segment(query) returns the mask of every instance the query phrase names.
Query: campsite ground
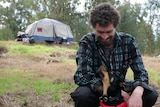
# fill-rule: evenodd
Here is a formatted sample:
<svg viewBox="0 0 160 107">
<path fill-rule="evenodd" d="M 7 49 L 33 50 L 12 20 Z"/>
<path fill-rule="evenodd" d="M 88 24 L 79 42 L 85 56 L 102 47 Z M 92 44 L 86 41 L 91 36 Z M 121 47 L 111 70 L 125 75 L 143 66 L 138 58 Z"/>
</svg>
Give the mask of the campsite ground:
<svg viewBox="0 0 160 107">
<path fill-rule="evenodd" d="M 0 54 L 0 78 L 1 76 L 1 72 L 5 69 L 17 69 L 17 67 L 27 73 L 27 71 L 31 71 L 32 70 L 37 72 L 32 72 L 35 78 L 44 78 L 55 79 L 55 78 L 72 84 L 73 83 L 73 79 L 72 78 L 76 68 L 76 65 L 74 64 L 63 63 L 62 64 L 61 59 L 68 57 L 66 58 L 73 59 L 75 56 L 75 52 L 69 52 L 67 53 L 60 53 L 42 54 L 38 55 L 31 59 L 25 57 L 25 55 L 20 55 L 14 56 L 6 54 L 8 53 L 2 54 Z M 62 99 L 57 103 L 58 102 L 54 103 L 54 102 L 50 100 L 51 95 L 50 94 L 44 95 L 46 96 L 40 95 L 38 95 L 32 92 L 26 91 L 28 90 L 22 90 L 24 91 L 7 92 L 6 94 L 0 95 L 0 107 L 47 107 L 73 107 L 73 104 L 71 99 L 67 92 L 62 94 L 65 94 L 63 99 Z M 155 71 L 160 72 L 160 59 L 155 58 L 146 56 L 143 56 L 144 66 L 145 64 L 146 69 L 150 69 Z M 27 101 L 25 100 L 19 100 L 19 96 L 21 95 L 22 96 L 28 96 L 28 100 L 30 101 L 31 105 L 27 104 Z M 155 83 L 151 84 L 154 88 L 160 92 L 160 88 L 159 84 L 153 84 Z M 160 99 L 159 99 L 154 107 L 160 107 Z M 48 56 L 54 57 L 54 59 L 47 59 Z M 47 106 L 43 106 L 46 104 L 47 104 Z M 1 84 L 0 87 L 2 87 Z M 72 90 L 71 90 L 69 91 L 74 91 Z M 54 71 L 53 69 L 54 67 Z"/>
</svg>

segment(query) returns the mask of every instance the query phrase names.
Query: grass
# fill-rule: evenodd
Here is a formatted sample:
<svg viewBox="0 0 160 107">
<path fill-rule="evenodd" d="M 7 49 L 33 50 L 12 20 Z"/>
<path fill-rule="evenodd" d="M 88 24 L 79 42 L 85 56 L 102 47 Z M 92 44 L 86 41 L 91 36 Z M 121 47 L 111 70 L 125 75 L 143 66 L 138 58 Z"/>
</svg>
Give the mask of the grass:
<svg viewBox="0 0 160 107">
<path fill-rule="evenodd" d="M 6 68 L 2 70 L 0 70 L 0 94 L 4 94 L 8 92 L 12 92 L 22 90 L 32 91 L 37 94 L 42 96 L 48 94 L 48 93 L 52 95 L 52 99 L 56 102 L 60 101 L 60 99 L 62 99 L 64 93 L 68 93 L 66 94 L 69 95 L 70 91 L 75 89 L 77 86 L 73 83 L 70 82 L 70 81 L 58 79 L 43 78 L 35 77 L 32 72 L 36 72 L 34 71 L 27 71 L 19 69 L 12 69 Z M 33 45 L 23 44 L 18 42 L 10 41 L 0 41 L 0 46 L 6 46 L 8 51 L 8 54 L 13 56 L 15 55 L 24 56 L 31 60 L 35 58 L 39 58 L 44 57 L 40 55 L 42 54 L 53 53 L 60 53 L 64 54 L 68 52 L 76 52 L 77 48 L 77 44 L 76 46 L 68 47 L 63 47 L 55 45 L 51 45 L 37 44 Z M 159 76 L 160 74 L 157 75 L 157 72 L 152 70 L 149 70 L 149 76 L 150 80 L 155 82 L 158 84 L 160 84 L 160 80 Z M 64 58 L 61 63 L 63 64 L 76 66 L 75 65 L 75 59 L 68 59 Z M 126 76 L 129 79 L 133 79 L 133 74 L 130 68 Z M 25 99 L 25 97 L 21 96 L 20 97 L 20 98 Z M 67 70 L 70 68 L 65 67 L 65 70 Z M 40 60 L 44 60 L 43 58 Z M 54 76 L 53 74 L 53 78 L 55 78 Z M 49 58 L 52 59 L 52 57 Z M 35 62 L 38 63 L 38 62 L 39 61 Z"/>
<path fill-rule="evenodd" d="M 159 79 L 160 73 L 158 72 L 153 70 L 149 70 L 147 71 L 148 73 L 149 81 L 154 82 L 158 84 L 160 84 L 160 77 Z M 133 73 L 130 68 L 127 73 L 126 78 L 129 79 L 134 80 L 133 77 Z"/>
<path fill-rule="evenodd" d="M 22 83 L 24 82 L 25 84 L 26 79 L 22 79 L 27 77 L 28 76 L 23 76 L 22 78 L 22 71 L 18 70 L 20 71 L 18 71 L 7 69 L 1 74 L 3 75 L 0 79 L 1 87 L 3 88 L 0 88 L 0 93 L 2 94 L 8 91 L 14 91 L 20 89 L 20 88 L 23 89 L 22 87 L 24 87 L 24 85 L 27 85 Z"/>
<path fill-rule="evenodd" d="M 54 52 L 52 53 L 57 52 L 61 53 L 68 52 L 74 52 L 76 51 L 75 47 L 77 46 L 73 47 L 73 46 L 69 48 L 63 48 L 59 46 L 55 45 L 48 45 L 40 44 L 32 45 L 24 44 L 17 42 L 12 41 L 8 42 L 7 43 L 9 44 L 6 44 L 6 41 L 0 41 L 0 45 L 5 46 L 8 48 L 10 54 L 16 54 L 14 53 L 19 54 L 34 54 L 47 53 Z"/>
<path fill-rule="evenodd" d="M 58 93 L 54 93 L 56 94 L 53 94 L 53 99 L 56 103 L 57 102 L 61 99 L 60 98 Z"/>
<path fill-rule="evenodd" d="M 72 60 L 64 59 L 62 62 L 64 63 L 75 64 L 77 62 L 75 60 L 71 59 Z"/>
<path fill-rule="evenodd" d="M 1 72 L 0 73 L 1 74 L 0 79 L 0 94 L 4 94 L 8 92 L 13 92 L 21 90 L 33 91 L 35 93 L 39 95 L 44 95 L 50 93 L 51 93 L 54 101 L 59 101 L 62 96 L 61 94 L 65 92 L 67 92 L 69 96 L 69 94 L 71 90 L 75 89 L 75 84 L 71 84 L 70 82 L 62 80 L 62 81 L 46 78 L 36 78 L 31 74 L 33 73 L 28 73 L 31 71 L 25 71 L 17 68 L 16 70 L 14 69 L 5 69 Z M 56 53 L 75 52 L 76 50 L 74 46 L 73 46 L 70 48 L 66 47 L 62 47 L 54 45 L 35 44 L 33 47 L 33 45 L 23 44 L 19 42 L 9 41 L 0 41 L 0 46 L 4 46 L 7 47 L 8 53 L 8 54 L 13 56 L 16 55 L 26 57 L 30 59 L 33 59 L 36 55 L 50 53 Z M 72 59 L 64 59 L 63 58 L 62 63 L 67 63 L 72 64 L 76 62 Z"/>
<path fill-rule="evenodd" d="M 150 70 L 148 72 L 149 75 L 148 75 L 151 82 L 156 82 L 154 83 L 160 84 L 160 79 L 159 76 L 160 78 L 160 73 L 159 72 L 157 73 L 156 71 Z"/>
<path fill-rule="evenodd" d="M 0 77 L 0 84 L 1 82 L 0 89 L 0 94 L 3 94 L 7 92 L 14 91 L 23 90 L 32 91 L 37 94 L 40 95 L 44 95 L 48 93 L 52 93 L 53 95 L 53 99 L 54 101 L 58 101 L 60 98 L 62 93 L 67 91 L 69 95 L 70 90 L 75 89 L 76 86 L 75 85 L 65 81 L 52 80 L 46 79 L 34 78 L 31 74 L 25 73 L 24 72 L 20 70 L 15 71 L 13 70 L 8 70 L 10 69 L 6 70 L 2 73 L 3 77 Z"/>
</svg>

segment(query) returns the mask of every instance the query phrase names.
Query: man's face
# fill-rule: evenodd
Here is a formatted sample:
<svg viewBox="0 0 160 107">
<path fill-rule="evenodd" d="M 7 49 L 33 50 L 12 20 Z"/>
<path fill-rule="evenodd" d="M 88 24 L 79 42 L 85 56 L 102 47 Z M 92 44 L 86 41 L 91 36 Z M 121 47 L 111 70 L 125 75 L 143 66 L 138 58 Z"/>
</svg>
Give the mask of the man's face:
<svg viewBox="0 0 160 107">
<path fill-rule="evenodd" d="M 97 39 L 104 47 L 108 47 L 109 48 L 113 46 L 114 37 L 115 33 L 115 29 L 113 24 L 111 24 L 107 26 L 101 26 L 98 24 L 96 24 L 95 31 L 97 38 Z"/>
</svg>

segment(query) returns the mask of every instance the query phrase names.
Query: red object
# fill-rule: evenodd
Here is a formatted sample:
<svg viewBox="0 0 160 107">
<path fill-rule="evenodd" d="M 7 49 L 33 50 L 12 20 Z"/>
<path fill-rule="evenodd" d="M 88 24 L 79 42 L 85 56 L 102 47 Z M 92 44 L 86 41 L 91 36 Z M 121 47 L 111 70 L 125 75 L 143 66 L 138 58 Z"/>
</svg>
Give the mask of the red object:
<svg viewBox="0 0 160 107">
<path fill-rule="evenodd" d="M 122 103 L 116 106 L 112 106 L 106 105 L 101 101 L 100 102 L 100 106 L 103 107 L 127 107 L 127 103 L 126 102 L 122 102 Z"/>
<path fill-rule="evenodd" d="M 37 32 L 42 32 L 42 28 L 37 28 Z"/>
</svg>

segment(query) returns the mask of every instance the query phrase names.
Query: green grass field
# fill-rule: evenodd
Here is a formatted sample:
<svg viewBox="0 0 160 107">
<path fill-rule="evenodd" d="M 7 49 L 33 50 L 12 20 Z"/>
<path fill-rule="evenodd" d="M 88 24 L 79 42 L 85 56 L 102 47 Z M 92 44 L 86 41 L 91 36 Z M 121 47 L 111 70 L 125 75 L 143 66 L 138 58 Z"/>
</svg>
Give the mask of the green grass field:
<svg viewBox="0 0 160 107">
<path fill-rule="evenodd" d="M 37 44 L 33 45 L 25 44 L 19 42 L 9 41 L 0 41 L 0 47 L 5 47 L 8 51 L 6 59 L 2 57 L 0 60 L 1 64 L 0 67 L 4 69 L 0 69 L 0 95 L 7 94 L 5 93 L 11 92 L 24 91 L 26 90 L 30 92 L 36 93 L 37 95 L 44 96 L 48 94 L 52 96 L 52 101 L 56 102 L 60 102 L 63 97 L 65 97 L 63 95 L 64 93 L 67 97 L 68 96 L 66 99 L 70 100 L 69 96 L 70 92 L 72 92 L 77 86 L 74 84 L 73 79 L 73 75 L 75 71 L 76 66 L 74 57 L 73 59 L 66 58 L 66 53 L 76 53 L 77 48 L 78 46 L 77 45 L 73 46 L 61 46 L 55 45 Z M 56 65 L 53 63 L 56 67 L 58 64 L 62 64 L 61 69 L 57 68 L 55 72 L 60 73 L 62 74 L 59 76 L 54 75 L 46 73 L 44 76 L 44 74 L 38 74 L 42 72 L 38 71 L 37 73 L 36 69 L 31 69 L 33 68 L 27 69 L 24 65 L 17 65 L 17 67 L 16 67 L 11 64 L 13 64 L 9 58 L 13 58 L 15 57 L 14 61 L 18 63 L 18 61 L 23 61 L 17 58 L 23 57 L 21 58 L 26 59 L 28 60 L 23 60 L 25 61 L 18 64 L 26 62 L 27 61 L 29 62 L 26 63 L 30 63 L 29 61 L 33 61 L 33 59 L 42 57 L 42 59 L 35 62 L 32 64 L 40 63 L 40 61 L 43 65 L 45 60 L 48 60 L 53 58 L 48 56 L 44 58 L 42 54 L 54 54 L 52 53 L 57 53 L 62 55 L 60 59 L 63 60 Z M 160 84 L 160 80 L 159 76 L 160 74 L 156 71 L 152 70 L 148 70 L 149 74 L 150 81 L 151 81 L 157 84 Z M 52 66 L 48 65 L 45 63 L 46 65 L 35 66 L 40 69 L 40 67 L 44 68 L 45 66 L 52 67 L 47 71 L 51 71 L 53 65 Z M 133 79 L 133 73 L 129 72 L 126 77 L 130 79 Z M 68 73 L 63 73 L 63 70 L 67 70 L 68 68 L 69 70 L 72 75 L 66 74 Z M 20 96 L 20 99 L 24 99 L 27 97 Z M 63 64 L 65 64 L 64 68 L 62 69 Z M 74 67 L 74 69 L 69 69 L 69 68 Z M 41 60 L 43 60 L 43 63 L 42 62 Z M 60 76 L 63 75 L 63 77 Z M 3 66 L 5 65 L 6 67 Z"/>
</svg>

